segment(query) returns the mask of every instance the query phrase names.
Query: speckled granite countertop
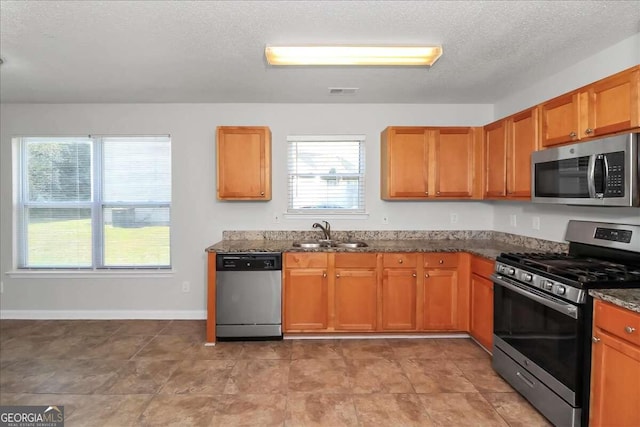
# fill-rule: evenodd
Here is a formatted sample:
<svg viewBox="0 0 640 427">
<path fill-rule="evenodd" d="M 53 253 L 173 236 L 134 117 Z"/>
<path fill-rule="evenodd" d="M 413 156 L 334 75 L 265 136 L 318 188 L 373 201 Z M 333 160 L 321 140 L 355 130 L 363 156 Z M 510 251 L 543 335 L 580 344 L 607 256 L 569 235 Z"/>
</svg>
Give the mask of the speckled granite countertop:
<svg viewBox="0 0 640 427">
<path fill-rule="evenodd" d="M 534 251 L 530 248 L 487 239 L 447 240 L 440 239 L 436 240 L 374 240 L 366 241 L 368 247 L 354 249 L 330 248 L 304 249 L 292 246 L 293 240 L 266 240 L 224 240 L 207 248 L 207 252 L 347 252 L 352 253 L 375 252 L 467 252 L 490 259 L 494 259 L 502 252 L 521 252 Z"/>
<path fill-rule="evenodd" d="M 640 313 L 640 289 L 603 289 L 601 290 L 590 290 L 588 294 L 595 298 L 609 302 L 613 304 L 635 312 Z"/>
</svg>

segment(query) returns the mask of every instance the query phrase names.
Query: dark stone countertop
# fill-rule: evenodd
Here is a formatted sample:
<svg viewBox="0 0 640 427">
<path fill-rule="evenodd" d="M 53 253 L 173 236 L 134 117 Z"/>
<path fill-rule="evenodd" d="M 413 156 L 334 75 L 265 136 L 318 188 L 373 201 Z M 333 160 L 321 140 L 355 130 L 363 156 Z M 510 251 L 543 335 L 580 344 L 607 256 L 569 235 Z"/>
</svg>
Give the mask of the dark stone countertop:
<svg viewBox="0 0 640 427">
<path fill-rule="evenodd" d="M 367 240 L 368 247 L 353 249 L 327 247 L 310 249 L 305 249 L 292 246 L 293 240 L 272 240 L 262 239 L 260 240 L 223 240 L 207 248 L 206 252 L 218 252 L 223 253 L 232 252 L 337 252 L 356 253 L 379 252 L 467 252 L 493 260 L 502 252 L 535 252 L 535 250 L 525 247 L 487 239 L 427 240 Z"/>
<path fill-rule="evenodd" d="M 635 312 L 640 313 L 640 289 L 601 289 L 599 290 L 590 290 L 588 294 L 595 298 L 612 303 L 613 304 Z"/>
</svg>

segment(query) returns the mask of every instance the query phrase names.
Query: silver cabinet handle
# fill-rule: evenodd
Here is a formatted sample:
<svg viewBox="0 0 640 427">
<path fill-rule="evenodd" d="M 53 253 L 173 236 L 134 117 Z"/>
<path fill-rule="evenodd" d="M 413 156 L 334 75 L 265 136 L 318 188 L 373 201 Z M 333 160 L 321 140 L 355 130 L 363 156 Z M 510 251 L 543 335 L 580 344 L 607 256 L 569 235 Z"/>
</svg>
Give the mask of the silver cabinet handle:
<svg viewBox="0 0 640 427">
<path fill-rule="evenodd" d="M 625 326 L 625 332 L 629 334 L 633 333 L 636 329 L 634 327 L 630 326 Z"/>
<path fill-rule="evenodd" d="M 573 132 L 573 131 L 568 135 L 572 138 L 575 138 L 577 136 L 576 132 Z"/>
<path fill-rule="evenodd" d="M 587 128 L 585 131 L 586 134 L 589 135 L 593 133 L 595 131 L 591 128 Z"/>
<path fill-rule="evenodd" d="M 595 336 L 592 337 L 592 342 L 594 343 L 598 343 L 602 340 L 601 339 Z"/>
</svg>

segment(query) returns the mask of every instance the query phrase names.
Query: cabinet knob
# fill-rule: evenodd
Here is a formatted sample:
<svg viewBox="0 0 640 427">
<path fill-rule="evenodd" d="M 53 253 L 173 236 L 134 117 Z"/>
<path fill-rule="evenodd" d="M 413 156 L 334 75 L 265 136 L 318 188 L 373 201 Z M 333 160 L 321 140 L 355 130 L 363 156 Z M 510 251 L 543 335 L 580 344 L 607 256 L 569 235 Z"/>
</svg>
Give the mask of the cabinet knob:
<svg viewBox="0 0 640 427">
<path fill-rule="evenodd" d="M 418 274 L 414 273 L 413 272 L 412 277 L 417 277 L 417 275 Z"/>
<path fill-rule="evenodd" d="M 326 278 L 327 277 L 327 273 L 325 272 L 323 272 L 323 277 Z"/>
<path fill-rule="evenodd" d="M 575 138 L 577 136 L 576 132 L 573 132 L 573 131 L 568 135 L 572 138 Z"/>
<path fill-rule="evenodd" d="M 425 191 L 425 195 L 428 195 L 430 193 L 427 191 Z"/>
<path fill-rule="evenodd" d="M 403 263 L 403 259 L 398 259 L 398 263 L 402 264 Z"/>
<path fill-rule="evenodd" d="M 425 278 L 429 278 L 430 277 L 428 273 L 425 273 Z"/>
<path fill-rule="evenodd" d="M 263 196 L 266 194 L 263 192 L 261 192 L 260 195 Z"/>
<path fill-rule="evenodd" d="M 598 343 L 602 340 L 601 339 L 595 336 L 592 337 L 592 342 L 594 343 Z"/>
<path fill-rule="evenodd" d="M 445 261 L 441 259 L 440 261 L 439 259 L 439 264 L 443 264 L 444 262 Z"/>
<path fill-rule="evenodd" d="M 594 131 L 592 128 L 587 128 L 585 131 L 586 134 L 589 135 L 595 132 Z"/>
<path fill-rule="evenodd" d="M 336 274 L 336 278 L 340 278 L 340 274 Z"/>
<path fill-rule="evenodd" d="M 637 329 L 631 326 L 625 326 L 625 332 L 629 334 L 633 333 L 633 332 Z"/>
</svg>

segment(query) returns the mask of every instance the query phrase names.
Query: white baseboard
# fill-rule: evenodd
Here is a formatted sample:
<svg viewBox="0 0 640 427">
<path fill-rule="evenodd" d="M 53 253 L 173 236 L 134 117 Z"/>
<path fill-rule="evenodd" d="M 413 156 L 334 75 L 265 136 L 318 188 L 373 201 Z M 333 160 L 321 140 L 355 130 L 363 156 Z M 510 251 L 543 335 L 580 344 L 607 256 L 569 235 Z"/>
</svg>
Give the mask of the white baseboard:
<svg viewBox="0 0 640 427">
<path fill-rule="evenodd" d="M 134 319 L 184 320 L 201 320 L 206 319 L 207 314 L 206 310 L 192 310 L 174 311 L 152 310 L 0 310 L 0 319 L 46 320 L 70 320 L 74 319 L 91 320 Z"/>
</svg>

